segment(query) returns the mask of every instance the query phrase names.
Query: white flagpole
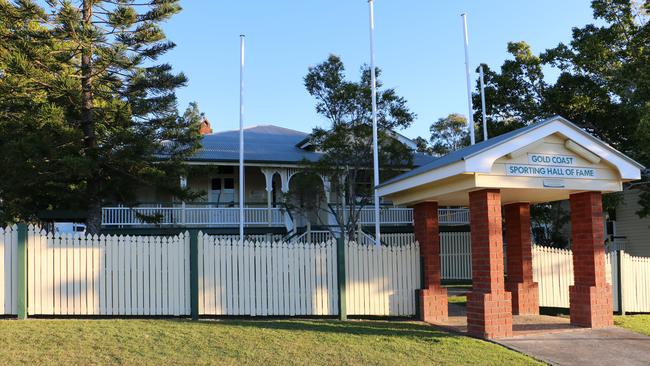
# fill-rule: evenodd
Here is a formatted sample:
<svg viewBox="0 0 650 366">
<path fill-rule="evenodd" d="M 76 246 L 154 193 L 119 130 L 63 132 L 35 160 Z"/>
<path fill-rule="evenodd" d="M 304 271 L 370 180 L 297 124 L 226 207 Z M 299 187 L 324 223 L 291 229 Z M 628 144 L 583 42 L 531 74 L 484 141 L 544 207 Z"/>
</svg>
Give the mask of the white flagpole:
<svg viewBox="0 0 650 366">
<path fill-rule="evenodd" d="M 244 108 L 243 100 L 244 88 L 244 56 L 245 36 L 240 34 L 240 101 L 239 122 L 240 126 L 239 141 L 239 214 L 240 218 L 239 223 L 239 232 L 240 240 L 243 244 L 244 238 L 244 224 L 245 218 L 244 203 L 244 192 L 245 188 L 244 175 Z"/>
<path fill-rule="evenodd" d="M 369 0 L 370 36 L 370 56 L 371 83 L 372 105 L 373 142 L 373 157 L 374 179 L 374 189 L 373 187 L 374 199 L 375 225 L 375 244 L 380 246 L 380 213 L 379 196 L 377 188 L 379 184 L 379 172 L 378 149 L 378 131 L 377 122 L 376 87 L 375 59 L 374 44 L 374 5 L 373 0 Z"/>
<path fill-rule="evenodd" d="M 486 116 L 486 108 L 485 95 L 484 74 L 483 65 L 481 64 L 479 69 L 480 75 L 480 87 L 481 95 L 482 111 L 483 133 L 484 137 L 484 141 L 488 139 L 487 121 Z"/>
<path fill-rule="evenodd" d="M 467 19 L 467 13 L 461 14 L 463 23 L 464 45 L 465 57 L 466 79 L 467 94 L 468 104 L 468 122 L 469 126 L 470 136 L 471 145 L 475 144 L 474 122 L 473 117 L 472 99 L 471 92 L 471 81 L 470 72 L 468 42 Z"/>
</svg>

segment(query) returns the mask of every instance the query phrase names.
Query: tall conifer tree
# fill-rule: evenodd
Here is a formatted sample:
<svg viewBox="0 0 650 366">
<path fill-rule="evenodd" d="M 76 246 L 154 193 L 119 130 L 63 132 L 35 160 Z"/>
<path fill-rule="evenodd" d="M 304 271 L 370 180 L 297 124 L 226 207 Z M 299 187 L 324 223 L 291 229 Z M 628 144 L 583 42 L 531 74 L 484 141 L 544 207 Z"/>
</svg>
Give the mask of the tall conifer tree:
<svg viewBox="0 0 650 366">
<path fill-rule="evenodd" d="M 11 41 L 4 48 L 0 65 L 5 67 L 5 78 L 0 80 L 0 89 L 8 78 L 21 86 L 30 85 L 24 92 L 25 98 L 53 108 L 59 116 L 60 128 L 56 132 L 67 131 L 65 144 L 71 151 L 56 151 L 58 161 L 68 162 L 61 169 L 74 177 L 74 181 L 62 179 L 69 203 L 86 211 L 88 232 L 99 231 L 102 202 L 108 198 L 126 202 L 132 201 L 136 185 L 151 185 L 181 197 L 186 193 L 178 187 L 178 177 L 183 174 L 182 159 L 199 147 L 198 119 L 178 115 L 175 91 L 188 81 L 182 73 L 175 73 L 170 65 L 159 61 L 160 57 L 175 46 L 166 36 L 159 25 L 181 10 L 178 0 L 154 0 L 146 1 L 120 0 L 105 1 L 99 0 L 48 0 L 42 6 L 30 0 L 0 1 L 0 17 L 12 20 L 19 32 L 2 32 L 3 41 Z M 22 53 L 27 65 L 23 67 L 16 66 L 16 56 Z M 2 116 L 0 124 L 6 126 L 16 121 L 10 116 Z M 19 95 L 11 92 L 5 99 L 10 105 Z M 22 131 L 28 135 L 42 132 L 38 124 L 34 131 Z M 27 216 L 26 212 L 17 211 L 14 217 Z M 51 144 L 44 136 L 43 145 Z M 10 192 L 4 192 L 3 197 L 11 197 Z"/>
</svg>

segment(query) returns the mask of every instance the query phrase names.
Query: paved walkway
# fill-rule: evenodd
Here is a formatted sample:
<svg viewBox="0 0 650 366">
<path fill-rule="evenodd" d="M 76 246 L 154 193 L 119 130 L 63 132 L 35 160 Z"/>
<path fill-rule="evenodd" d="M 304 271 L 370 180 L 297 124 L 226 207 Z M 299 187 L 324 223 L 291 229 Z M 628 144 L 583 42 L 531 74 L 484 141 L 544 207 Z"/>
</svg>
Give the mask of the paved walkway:
<svg viewBox="0 0 650 366">
<path fill-rule="evenodd" d="M 650 337 L 629 331 L 621 328 L 613 327 L 601 329 L 576 329 L 550 334 L 535 334 L 495 340 L 498 343 L 554 365 L 605 365 L 609 366 L 646 365 L 650 365 Z"/>
</svg>

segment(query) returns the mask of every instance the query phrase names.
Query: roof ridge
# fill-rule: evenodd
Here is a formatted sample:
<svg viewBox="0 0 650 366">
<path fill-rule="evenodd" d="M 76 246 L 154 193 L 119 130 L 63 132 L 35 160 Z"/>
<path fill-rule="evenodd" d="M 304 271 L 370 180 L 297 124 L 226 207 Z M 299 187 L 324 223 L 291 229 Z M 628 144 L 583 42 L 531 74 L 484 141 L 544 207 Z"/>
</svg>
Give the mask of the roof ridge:
<svg viewBox="0 0 650 366">
<path fill-rule="evenodd" d="M 308 135 L 309 133 L 289 128 L 272 124 L 255 124 L 257 125 L 248 126 L 244 127 L 244 130 L 252 130 L 252 129 L 268 127 L 281 130 L 289 131 L 302 134 Z M 213 135 L 231 132 L 235 132 L 239 131 L 239 127 L 235 129 L 231 129 L 220 131 L 214 132 L 207 135 Z"/>
</svg>

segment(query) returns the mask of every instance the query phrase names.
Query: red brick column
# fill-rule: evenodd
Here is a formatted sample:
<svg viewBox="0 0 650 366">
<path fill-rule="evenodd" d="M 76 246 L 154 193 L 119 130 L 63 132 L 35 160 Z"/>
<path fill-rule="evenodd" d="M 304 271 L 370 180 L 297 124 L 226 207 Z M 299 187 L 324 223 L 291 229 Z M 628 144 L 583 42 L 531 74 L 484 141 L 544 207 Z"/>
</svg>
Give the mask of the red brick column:
<svg viewBox="0 0 650 366">
<path fill-rule="evenodd" d="M 472 335 L 484 338 L 498 338 L 512 336 L 511 294 L 504 289 L 504 267 L 502 229 L 501 200 L 499 189 L 485 189 L 478 191 L 469 192 L 471 223 L 471 240 L 473 288 L 468 297 L 467 313 L 468 333 Z"/>
<path fill-rule="evenodd" d="M 439 231 L 438 206 L 437 202 L 425 202 L 417 204 L 413 207 L 415 240 L 419 241 L 421 261 L 423 268 L 423 288 L 418 291 L 421 319 L 426 322 L 434 322 L 445 320 L 448 315 L 447 290 L 441 287 L 440 262 L 440 246 Z"/>
<path fill-rule="evenodd" d="M 600 192 L 584 192 L 570 195 L 573 261 L 574 269 L 574 285 L 570 287 L 570 312 L 571 324 L 580 326 L 596 328 L 613 326 L 612 288 L 606 281 L 605 263 L 604 233 L 602 209 L 602 196 Z"/>
<path fill-rule="evenodd" d="M 507 272 L 508 274 L 505 287 L 512 294 L 512 314 L 517 315 L 535 315 L 539 314 L 539 293 L 538 284 L 533 281 L 532 254 L 530 214 L 530 207 L 529 203 L 512 203 L 504 206 L 506 231 L 505 229 L 507 252 Z"/>
</svg>

